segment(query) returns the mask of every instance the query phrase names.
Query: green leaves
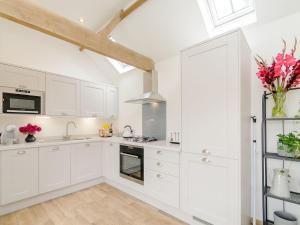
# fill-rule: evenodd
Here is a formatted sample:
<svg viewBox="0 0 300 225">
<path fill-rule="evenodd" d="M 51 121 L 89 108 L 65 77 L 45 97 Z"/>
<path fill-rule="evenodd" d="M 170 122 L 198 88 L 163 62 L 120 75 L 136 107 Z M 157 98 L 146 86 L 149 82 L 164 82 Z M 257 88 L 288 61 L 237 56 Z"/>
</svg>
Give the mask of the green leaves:
<svg viewBox="0 0 300 225">
<path fill-rule="evenodd" d="M 295 157 L 298 158 L 300 158 L 300 133 L 296 132 L 292 132 L 286 135 L 282 134 L 278 134 L 278 142 L 282 144 L 283 145 L 287 146 L 287 152 L 290 153 L 295 153 Z"/>
</svg>

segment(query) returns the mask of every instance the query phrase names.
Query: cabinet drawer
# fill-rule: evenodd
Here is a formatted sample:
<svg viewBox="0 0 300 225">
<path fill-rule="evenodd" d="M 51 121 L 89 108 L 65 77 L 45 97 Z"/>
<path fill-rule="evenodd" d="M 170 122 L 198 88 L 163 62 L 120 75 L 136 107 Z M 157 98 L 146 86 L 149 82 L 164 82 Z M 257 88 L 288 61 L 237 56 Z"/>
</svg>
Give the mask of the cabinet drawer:
<svg viewBox="0 0 300 225">
<path fill-rule="evenodd" d="M 163 150 L 152 148 L 146 147 L 144 152 L 145 158 L 149 158 L 156 159 L 168 162 L 177 163 L 178 165 L 179 161 L 179 153 L 177 152 L 175 152 Z"/>
<path fill-rule="evenodd" d="M 0 197 L 1 203 L 0 205 L 4 205 L 13 202 L 28 198 L 38 194 L 38 149 L 34 148 L 32 149 L 28 149 L 12 150 L 0 152 Z"/>
<path fill-rule="evenodd" d="M 145 172 L 145 187 L 147 194 L 148 194 L 152 197 L 164 203 L 175 207 L 179 207 L 179 179 L 172 176 L 166 175 L 166 174 L 153 171 L 146 169 Z"/>
<path fill-rule="evenodd" d="M 179 176 L 179 165 L 174 163 L 171 163 L 157 159 L 147 158 L 145 158 L 145 168 L 148 169 L 162 173 L 163 173 L 177 177 Z"/>
</svg>

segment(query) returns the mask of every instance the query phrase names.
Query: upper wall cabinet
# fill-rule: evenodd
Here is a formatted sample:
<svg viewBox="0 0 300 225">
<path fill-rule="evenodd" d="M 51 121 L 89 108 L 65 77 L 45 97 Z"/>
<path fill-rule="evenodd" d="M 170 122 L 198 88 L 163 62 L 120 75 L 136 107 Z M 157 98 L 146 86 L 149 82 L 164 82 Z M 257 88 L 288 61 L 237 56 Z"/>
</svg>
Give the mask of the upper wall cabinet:
<svg viewBox="0 0 300 225">
<path fill-rule="evenodd" d="M 7 65 L 3 64 L 0 64 L 0 86 L 26 89 L 38 91 L 45 91 L 45 73 L 38 71 L 12 66 Z"/>
<path fill-rule="evenodd" d="M 105 100 L 106 94 L 106 87 L 103 85 L 98 85 L 93 83 L 87 82 L 81 82 L 81 115 L 84 116 L 91 117 L 95 117 L 99 116 L 101 117 L 105 115 L 105 106 L 106 98 Z"/>
<path fill-rule="evenodd" d="M 80 81 L 75 79 L 49 74 L 47 74 L 46 81 L 46 115 L 59 116 L 80 116 Z"/>
<path fill-rule="evenodd" d="M 106 104 L 107 108 L 106 109 L 106 116 L 109 117 L 117 117 L 118 115 L 118 92 L 117 88 L 110 86 L 107 87 L 106 98 Z"/>
</svg>

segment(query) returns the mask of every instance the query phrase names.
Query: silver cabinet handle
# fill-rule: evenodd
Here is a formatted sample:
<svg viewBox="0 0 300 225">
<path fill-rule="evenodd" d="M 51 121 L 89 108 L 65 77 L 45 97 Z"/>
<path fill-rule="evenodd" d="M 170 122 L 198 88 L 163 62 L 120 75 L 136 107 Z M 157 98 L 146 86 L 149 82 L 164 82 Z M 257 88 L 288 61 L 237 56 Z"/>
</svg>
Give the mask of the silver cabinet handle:
<svg viewBox="0 0 300 225">
<path fill-rule="evenodd" d="M 53 146 L 52 151 L 59 151 L 61 149 L 57 146 L 55 147 L 54 148 Z"/>
<path fill-rule="evenodd" d="M 124 153 L 120 153 L 120 155 L 126 156 L 134 158 L 140 158 L 138 156 Z"/>
<path fill-rule="evenodd" d="M 160 166 L 162 164 L 159 162 L 157 162 L 157 166 Z"/>
<path fill-rule="evenodd" d="M 62 112 L 61 115 L 64 116 L 68 116 L 68 114 L 64 112 Z"/>
<path fill-rule="evenodd" d="M 210 154 L 210 153 L 207 149 L 203 149 L 202 152 L 204 154 Z"/>
<path fill-rule="evenodd" d="M 86 147 L 90 147 L 90 144 L 88 143 L 85 144 Z"/>
<path fill-rule="evenodd" d="M 26 89 L 28 87 L 25 85 L 19 85 L 19 89 L 20 88 Z"/>
<path fill-rule="evenodd" d="M 161 151 L 159 150 L 155 153 L 160 154 L 161 154 Z"/>
<path fill-rule="evenodd" d="M 202 158 L 202 162 L 209 163 L 211 161 L 207 158 Z"/>
<path fill-rule="evenodd" d="M 161 178 L 161 175 L 159 174 L 156 175 L 157 178 Z"/>
<path fill-rule="evenodd" d="M 18 155 L 22 155 L 26 154 L 26 151 L 22 150 L 24 151 L 18 151 L 17 153 Z"/>
<path fill-rule="evenodd" d="M 113 146 L 113 143 L 108 144 L 111 146 Z"/>
</svg>

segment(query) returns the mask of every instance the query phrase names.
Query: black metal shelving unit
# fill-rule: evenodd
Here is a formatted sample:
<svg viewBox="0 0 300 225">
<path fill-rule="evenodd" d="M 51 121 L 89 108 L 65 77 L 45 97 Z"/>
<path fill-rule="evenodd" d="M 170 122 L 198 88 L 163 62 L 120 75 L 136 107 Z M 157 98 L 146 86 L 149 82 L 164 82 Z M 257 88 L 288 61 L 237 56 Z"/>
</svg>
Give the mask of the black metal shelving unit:
<svg viewBox="0 0 300 225">
<path fill-rule="evenodd" d="M 300 159 L 297 159 L 279 156 L 277 153 L 272 153 L 267 151 L 267 127 L 269 121 L 276 121 L 281 123 L 282 129 L 282 133 L 285 134 L 285 121 L 299 121 L 300 123 L 300 118 L 267 118 L 267 102 L 272 93 L 264 92 L 262 100 L 262 169 L 262 177 L 263 209 L 263 225 L 270 225 L 275 223 L 268 219 L 268 198 L 272 198 L 284 201 L 283 202 L 283 209 L 285 209 L 285 203 L 287 202 L 300 205 L 300 193 L 291 192 L 291 198 L 283 198 L 270 194 L 270 188 L 268 185 L 268 175 L 267 177 L 268 159 L 282 160 L 283 169 L 285 166 L 285 161 L 292 161 L 300 163 Z M 300 88 L 295 88 L 290 91 L 300 90 Z"/>
</svg>

